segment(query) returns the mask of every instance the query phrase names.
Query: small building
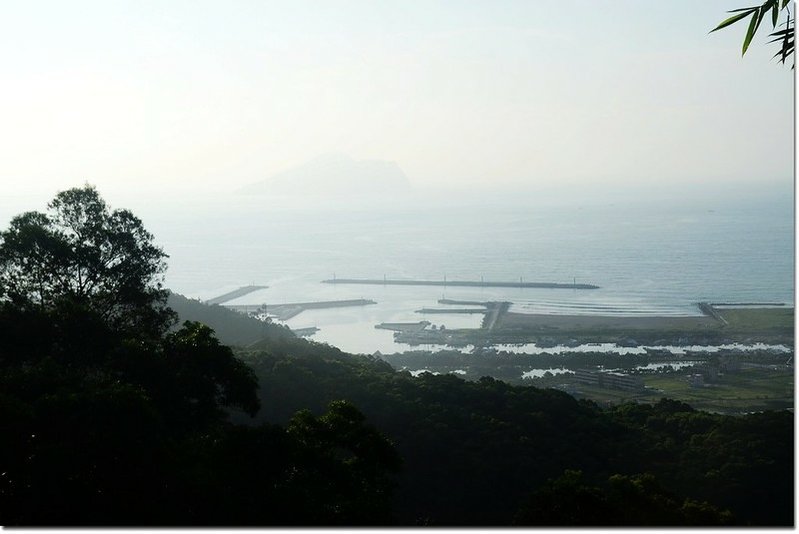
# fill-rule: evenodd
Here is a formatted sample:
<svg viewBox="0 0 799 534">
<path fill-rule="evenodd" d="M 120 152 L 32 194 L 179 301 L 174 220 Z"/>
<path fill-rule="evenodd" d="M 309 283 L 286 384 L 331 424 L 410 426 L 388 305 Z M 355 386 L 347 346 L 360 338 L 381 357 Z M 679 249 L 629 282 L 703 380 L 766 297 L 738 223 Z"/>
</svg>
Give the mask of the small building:
<svg viewBox="0 0 799 534">
<path fill-rule="evenodd" d="M 634 391 L 642 390 L 644 387 L 643 381 L 640 376 L 632 375 L 616 372 L 605 372 L 600 374 L 600 382 L 603 383 L 603 387 Z"/>
<path fill-rule="evenodd" d="M 720 358 L 720 370 L 725 373 L 732 373 L 740 371 L 741 367 L 741 363 L 740 359 L 736 356 L 727 355 Z"/>
<path fill-rule="evenodd" d="M 706 382 L 716 382 L 719 377 L 720 367 L 716 364 L 707 363 L 704 365 L 700 366 L 699 365 L 697 369 L 702 373 L 703 377 Z"/>
<path fill-rule="evenodd" d="M 605 371 L 594 371 L 582 369 L 575 370 L 575 377 L 576 381 L 589 385 L 594 385 L 599 387 L 634 391 L 638 391 L 644 389 L 643 381 L 641 377 L 617 372 Z"/>
<path fill-rule="evenodd" d="M 688 376 L 688 380 L 691 387 L 697 388 L 704 387 L 704 376 L 698 373 L 696 374 L 692 374 Z"/>
<path fill-rule="evenodd" d="M 582 383 L 590 385 L 598 385 L 598 372 L 583 369 L 579 369 L 575 371 L 575 377 L 576 381 Z"/>
</svg>

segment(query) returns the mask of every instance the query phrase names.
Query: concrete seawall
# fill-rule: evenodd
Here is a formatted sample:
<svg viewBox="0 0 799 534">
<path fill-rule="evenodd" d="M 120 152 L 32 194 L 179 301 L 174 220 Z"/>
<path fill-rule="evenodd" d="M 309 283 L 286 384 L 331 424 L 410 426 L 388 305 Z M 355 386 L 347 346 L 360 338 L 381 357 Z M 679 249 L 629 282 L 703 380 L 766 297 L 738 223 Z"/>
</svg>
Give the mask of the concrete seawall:
<svg viewBox="0 0 799 534">
<path fill-rule="evenodd" d="M 700 302 L 696 305 L 704 315 L 715 319 L 724 325 L 728 324 L 726 320 L 719 314 L 711 304 L 704 302 Z"/>
<path fill-rule="evenodd" d="M 539 288 L 562 289 L 597 289 L 600 287 L 592 284 L 533 282 L 502 282 L 480 281 L 454 281 L 410 280 L 374 279 L 344 279 L 336 278 L 321 281 L 322 283 L 335 284 L 389 285 L 422 286 L 478 287 L 488 287 L 495 288 L 499 287 L 510 288 Z"/>
<path fill-rule="evenodd" d="M 208 300 L 204 302 L 209 305 L 220 304 L 262 289 L 265 289 L 269 286 L 251 285 L 244 286 L 232 291 Z"/>
<path fill-rule="evenodd" d="M 262 312 L 271 314 L 284 321 L 290 319 L 306 310 L 317 309 L 323 309 L 356 306 L 363 306 L 377 303 L 375 301 L 366 299 L 352 299 L 350 300 L 325 301 L 294 303 L 251 305 L 226 305 L 226 307 L 246 313 L 257 312 Z"/>
</svg>

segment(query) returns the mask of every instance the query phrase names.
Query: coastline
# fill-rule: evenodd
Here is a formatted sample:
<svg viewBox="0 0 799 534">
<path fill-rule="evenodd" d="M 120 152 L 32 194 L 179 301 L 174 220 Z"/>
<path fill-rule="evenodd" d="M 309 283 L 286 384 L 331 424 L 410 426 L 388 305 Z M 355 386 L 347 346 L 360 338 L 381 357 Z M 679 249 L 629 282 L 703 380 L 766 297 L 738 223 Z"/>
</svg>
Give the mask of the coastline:
<svg viewBox="0 0 799 534">
<path fill-rule="evenodd" d="M 499 320 L 496 329 L 527 329 L 547 331 L 556 330 L 570 331 L 593 330 L 597 329 L 608 330 L 650 330 L 654 329 L 669 330 L 682 329 L 693 331 L 717 328 L 719 323 L 716 319 L 710 316 L 627 316 L 591 315 L 528 314 L 507 312 Z"/>
<path fill-rule="evenodd" d="M 794 341 L 794 308 L 737 308 L 720 310 L 713 309 L 713 314 L 701 316 L 646 316 L 636 317 L 588 315 L 523 314 L 507 312 L 498 314 L 490 328 L 446 330 L 424 330 L 412 332 L 397 332 L 395 341 L 412 345 L 437 344 L 453 346 L 540 343 L 552 344 L 580 342 L 589 343 L 616 343 L 629 345 L 648 344 L 666 344 L 685 345 L 759 341 L 792 345 Z"/>
</svg>

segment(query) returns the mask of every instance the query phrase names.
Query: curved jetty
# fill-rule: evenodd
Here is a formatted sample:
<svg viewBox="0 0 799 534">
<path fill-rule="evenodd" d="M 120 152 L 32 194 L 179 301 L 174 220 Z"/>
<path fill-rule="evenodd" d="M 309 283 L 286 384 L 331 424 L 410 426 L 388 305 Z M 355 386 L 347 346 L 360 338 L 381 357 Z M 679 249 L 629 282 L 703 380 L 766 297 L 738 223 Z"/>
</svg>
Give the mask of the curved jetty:
<svg viewBox="0 0 799 534">
<path fill-rule="evenodd" d="M 223 305 L 228 308 L 246 313 L 267 313 L 274 316 L 283 321 L 290 319 L 306 310 L 371 305 L 377 302 L 367 299 L 352 299 L 350 300 L 322 301 L 294 303 L 250 305 Z"/>
<path fill-rule="evenodd" d="M 208 300 L 204 302 L 209 305 L 216 304 L 221 304 L 250 293 L 256 291 L 267 288 L 269 286 L 255 285 L 247 285 L 249 286 L 244 286 L 232 291 Z"/>
<path fill-rule="evenodd" d="M 432 323 L 428 321 L 421 321 L 412 323 L 408 322 L 400 323 L 386 323 L 386 322 L 375 325 L 376 329 L 392 330 L 396 332 L 404 332 L 408 333 L 413 332 L 419 332 L 423 330 Z"/>
<path fill-rule="evenodd" d="M 338 284 L 390 285 L 427 286 L 491 287 L 520 288 L 543 288 L 566 289 L 597 289 L 600 287 L 592 284 L 562 283 L 534 282 L 502 282 L 480 281 L 412 280 L 370 279 L 351 279 L 336 278 L 332 279 L 324 280 L 321 283 Z"/>
</svg>

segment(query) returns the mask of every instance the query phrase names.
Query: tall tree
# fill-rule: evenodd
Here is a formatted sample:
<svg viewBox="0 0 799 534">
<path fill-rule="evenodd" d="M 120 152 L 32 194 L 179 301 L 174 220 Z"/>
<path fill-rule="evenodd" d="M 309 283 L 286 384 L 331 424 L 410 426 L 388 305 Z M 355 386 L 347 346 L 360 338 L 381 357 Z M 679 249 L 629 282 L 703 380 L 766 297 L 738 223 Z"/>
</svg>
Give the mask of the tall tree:
<svg viewBox="0 0 799 534">
<path fill-rule="evenodd" d="M 33 309 L 51 309 L 63 306 L 83 307 L 99 315 L 106 323 L 115 328 L 162 333 L 171 323 L 174 315 L 164 306 L 168 293 L 163 286 L 166 254 L 153 243 L 153 236 L 145 230 L 140 219 L 127 210 L 110 210 L 95 188 L 88 186 L 62 191 L 49 203 L 47 213 L 27 212 L 12 219 L 9 229 L 0 234 L 0 301 L 9 301 L 22 308 Z"/>
</svg>

